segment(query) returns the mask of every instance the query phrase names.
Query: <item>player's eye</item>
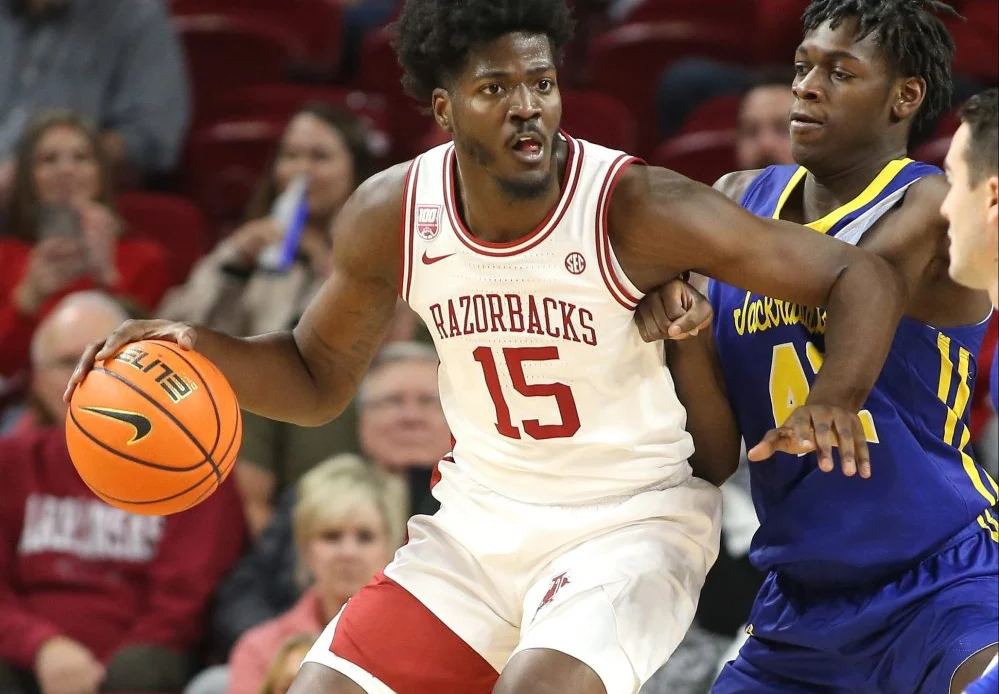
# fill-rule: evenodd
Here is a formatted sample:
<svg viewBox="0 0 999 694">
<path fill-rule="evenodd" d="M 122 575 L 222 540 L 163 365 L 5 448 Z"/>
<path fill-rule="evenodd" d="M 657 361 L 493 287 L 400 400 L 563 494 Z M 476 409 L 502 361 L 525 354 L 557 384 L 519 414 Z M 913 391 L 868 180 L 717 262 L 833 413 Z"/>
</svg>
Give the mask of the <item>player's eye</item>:
<svg viewBox="0 0 999 694">
<path fill-rule="evenodd" d="M 538 88 L 542 93 L 546 93 L 551 92 L 554 86 L 554 82 L 551 79 L 544 78 L 538 82 Z"/>
<path fill-rule="evenodd" d="M 486 94 L 492 96 L 497 95 L 502 92 L 502 88 L 500 85 L 493 83 L 484 86 L 481 91 Z"/>
<path fill-rule="evenodd" d="M 795 72 L 799 77 L 803 77 L 810 71 L 810 67 L 807 63 L 801 62 L 796 62 L 794 68 L 795 66 Z"/>
<path fill-rule="evenodd" d="M 847 72 L 840 70 L 836 69 L 831 72 L 833 78 L 839 81 L 843 81 L 851 78 L 853 76 Z"/>
</svg>

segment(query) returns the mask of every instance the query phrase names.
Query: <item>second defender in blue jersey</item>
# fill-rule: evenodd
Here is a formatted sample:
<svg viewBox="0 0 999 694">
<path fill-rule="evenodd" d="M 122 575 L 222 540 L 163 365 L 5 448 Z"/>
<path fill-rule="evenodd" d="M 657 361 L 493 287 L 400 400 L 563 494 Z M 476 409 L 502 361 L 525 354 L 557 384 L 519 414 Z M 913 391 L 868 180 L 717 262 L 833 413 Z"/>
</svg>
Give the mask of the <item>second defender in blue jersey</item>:
<svg viewBox="0 0 999 694">
<path fill-rule="evenodd" d="M 995 510 L 999 487 L 973 459 L 968 421 L 978 354 L 992 306 L 986 295 L 957 284 L 949 274 L 947 222 L 939 212 L 949 190 L 938 169 L 906 158 L 911 128 L 928 129 L 935 114 L 950 104 L 953 42 L 932 12 L 948 6 L 926 0 L 814 0 L 804 15 L 805 37 L 796 52 L 790 132 L 795 165 L 729 174 L 715 185 L 756 215 L 798 223 L 802 234 L 823 234 L 886 258 L 906 282 L 908 300 L 884 366 L 870 395 L 858 405 L 870 456 L 871 478 L 856 476 L 845 457 L 838 472 L 823 472 L 816 454 L 768 456 L 771 432 L 802 405 L 821 406 L 824 389 L 815 381 L 830 345 L 824 309 L 717 283 L 708 288 L 715 315 L 711 337 L 670 345 L 670 364 L 695 442 L 694 471 L 716 482 L 735 469 L 740 431 L 749 449 L 752 493 L 761 524 L 752 544 L 751 561 L 768 574 L 749 617 L 749 639 L 716 681 L 713 694 L 959 694 L 983 673 L 999 642 L 999 523 Z M 640 307 L 639 324 L 658 323 L 654 307 Z M 884 331 L 887 323 L 853 326 L 858 333 Z M 816 443 L 830 433 L 815 429 Z"/>
</svg>

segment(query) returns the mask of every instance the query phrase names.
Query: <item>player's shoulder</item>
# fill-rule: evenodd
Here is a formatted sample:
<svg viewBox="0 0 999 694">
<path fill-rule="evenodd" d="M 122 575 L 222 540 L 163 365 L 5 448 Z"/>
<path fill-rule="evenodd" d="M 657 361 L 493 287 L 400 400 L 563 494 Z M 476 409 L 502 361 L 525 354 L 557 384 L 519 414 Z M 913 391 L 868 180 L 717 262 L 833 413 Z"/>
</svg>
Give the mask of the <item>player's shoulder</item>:
<svg viewBox="0 0 999 694">
<path fill-rule="evenodd" d="M 736 202 L 740 201 L 748 188 L 765 169 L 756 169 L 754 170 L 745 170 L 732 172 L 724 175 L 715 182 L 713 186 L 714 188 Z"/>
<path fill-rule="evenodd" d="M 368 212 L 376 212 L 382 209 L 401 209 L 409 176 L 414 160 L 410 160 L 390 167 L 373 175 L 360 184 L 351 197 L 352 205 Z"/>
<path fill-rule="evenodd" d="M 902 202 L 902 208 L 924 210 L 931 213 L 930 219 L 942 219 L 939 214 L 940 208 L 949 191 L 949 185 L 942 174 L 934 174 L 921 177 L 917 180 L 907 189 Z"/>
</svg>

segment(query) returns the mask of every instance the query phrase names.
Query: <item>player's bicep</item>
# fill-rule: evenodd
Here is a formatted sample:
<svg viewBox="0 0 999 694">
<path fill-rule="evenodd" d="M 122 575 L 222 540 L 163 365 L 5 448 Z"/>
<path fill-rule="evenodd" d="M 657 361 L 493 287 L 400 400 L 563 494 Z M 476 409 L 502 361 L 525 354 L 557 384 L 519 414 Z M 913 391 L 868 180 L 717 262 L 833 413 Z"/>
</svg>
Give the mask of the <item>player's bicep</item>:
<svg viewBox="0 0 999 694">
<path fill-rule="evenodd" d="M 344 207 L 335 222 L 331 272 L 294 330 L 296 344 L 314 381 L 346 378 L 353 391 L 387 333 L 394 314 L 397 296 L 397 281 L 400 258 L 398 245 L 401 210 L 401 179 L 391 170 L 364 185 Z"/>
<path fill-rule="evenodd" d="M 659 232 L 663 253 L 671 253 L 675 262 L 683 262 L 690 269 L 721 281 L 759 294 L 814 306 L 824 305 L 836 280 L 858 251 L 853 247 L 791 223 L 761 218 L 749 212 L 716 190 L 664 170 L 657 170 L 652 188 L 651 203 L 663 231 Z"/>
</svg>

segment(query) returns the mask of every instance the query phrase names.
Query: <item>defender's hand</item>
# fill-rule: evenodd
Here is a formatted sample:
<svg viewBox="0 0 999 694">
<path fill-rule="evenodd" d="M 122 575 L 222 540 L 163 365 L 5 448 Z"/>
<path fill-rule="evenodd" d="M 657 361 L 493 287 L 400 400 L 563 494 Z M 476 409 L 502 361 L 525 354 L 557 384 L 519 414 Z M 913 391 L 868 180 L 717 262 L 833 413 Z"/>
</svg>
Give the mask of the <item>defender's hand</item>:
<svg viewBox="0 0 999 694">
<path fill-rule="evenodd" d="M 832 449 L 838 446 L 843 474 L 849 477 L 859 473 L 862 478 L 869 478 L 871 474 L 870 454 L 862 424 L 857 414 L 838 407 L 823 405 L 805 405 L 795 409 L 782 426 L 768 432 L 760 442 L 747 453 L 751 461 L 765 460 L 778 451 L 793 454 L 801 454 L 817 451 L 819 468 L 825 472 L 831 472 L 834 468 Z"/>
<path fill-rule="evenodd" d="M 105 340 L 89 344 L 82 355 L 71 377 L 64 395 L 64 402 L 69 403 L 76 386 L 83 380 L 96 361 L 102 361 L 111 357 L 122 347 L 128 344 L 146 339 L 159 339 L 174 342 L 184 349 L 194 349 L 196 334 L 194 327 L 186 323 L 180 323 L 163 320 L 130 320 L 125 322 L 110 334 Z"/>
<path fill-rule="evenodd" d="M 702 294 L 689 284 L 678 277 L 643 297 L 636 311 L 635 319 L 642 339 L 647 342 L 652 342 L 665 339 L 676 340 L 684 340 L 697 335 L 700 330 L 709 327 L 713 317 L 713 310 L 710 303 Z"/>
</svg>

